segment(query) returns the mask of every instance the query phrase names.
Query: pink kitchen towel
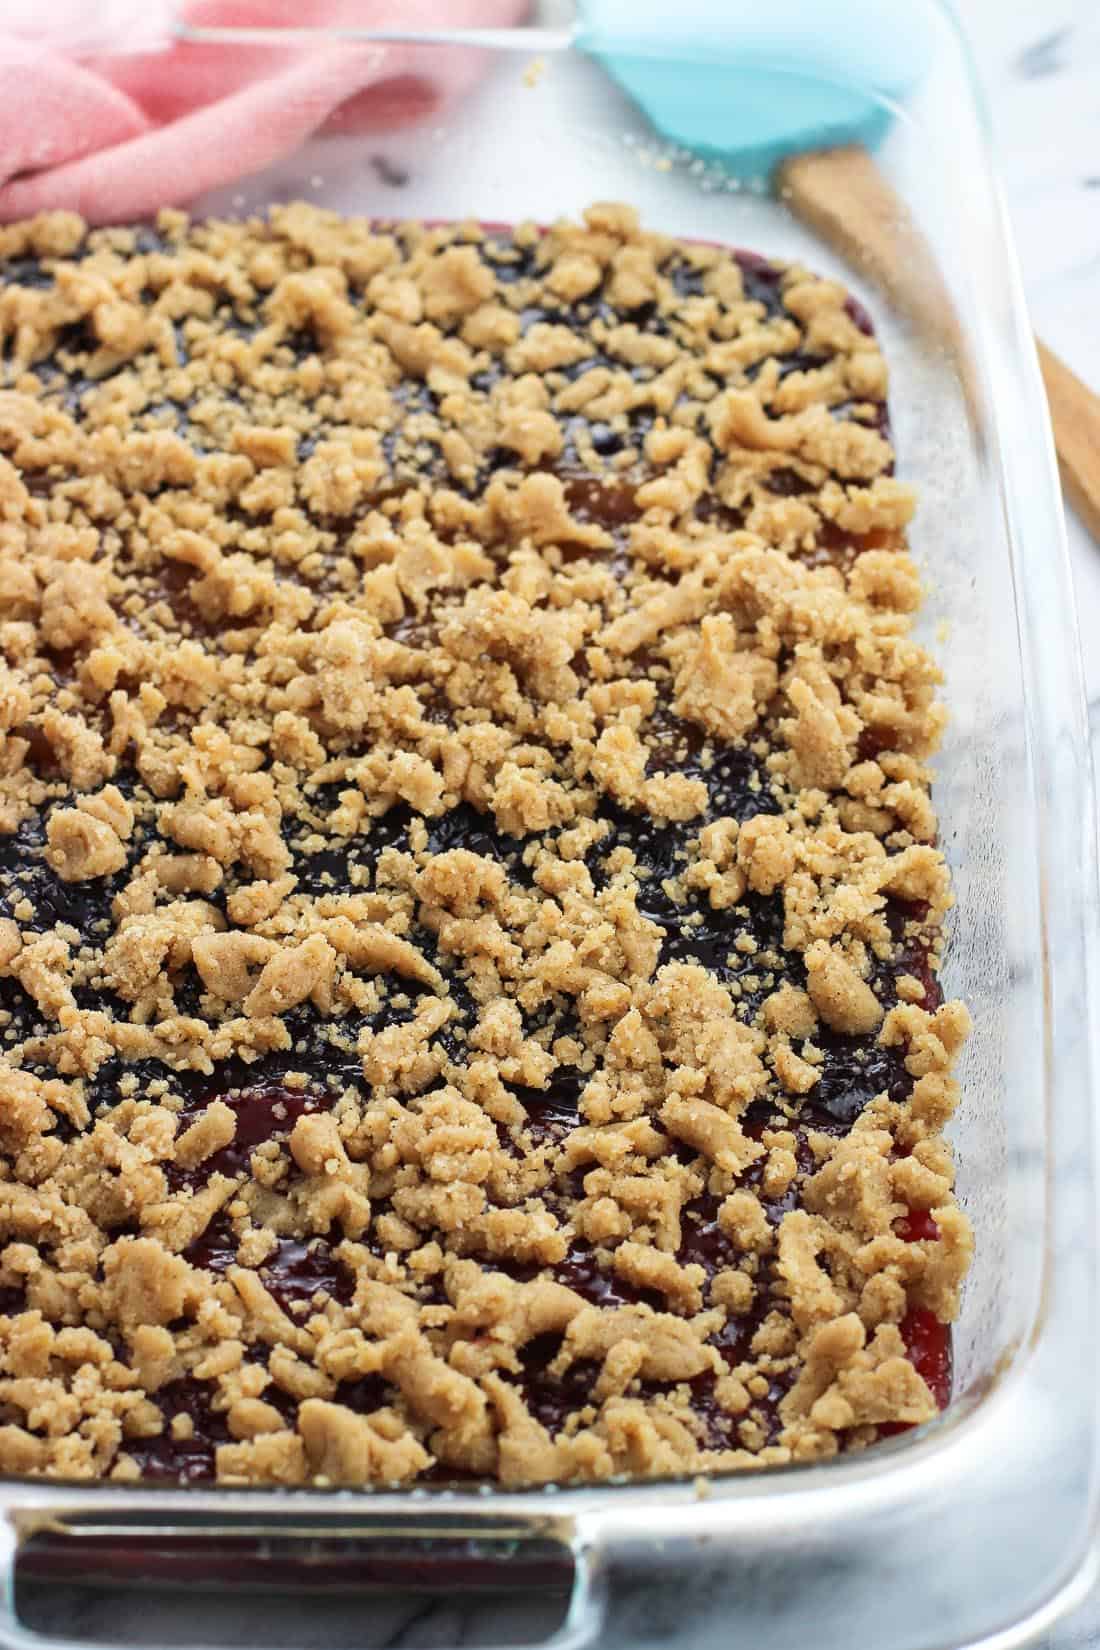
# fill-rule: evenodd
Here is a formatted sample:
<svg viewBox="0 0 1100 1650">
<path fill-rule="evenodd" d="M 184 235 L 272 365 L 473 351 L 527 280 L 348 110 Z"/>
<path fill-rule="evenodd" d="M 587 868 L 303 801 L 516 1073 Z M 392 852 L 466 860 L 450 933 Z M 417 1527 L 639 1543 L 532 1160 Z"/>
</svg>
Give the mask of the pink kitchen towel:
<svg viewBox="0 0 1100 1650">
<path fill-rule="evenodd" d="M 204 27 L 362 27 L 415 29 L 507 26 L 521 20 L 528 0 L 188 0 L 170 11 L 156 0 L 123 4 L 88 6 L 88 0 L 38 0 L 38 8 L 10 0 L 0 12 L 0 222 L 56 208 L 76 210 L 92 223 L 136 219 L 267 167 L 319 129 L 364 132 L 390 129 L 438 112 L 473 85 L 482 60 L 476 52 L 416 45 L 326 43 L 295 48 L 174 42 L 173 21 Z"/>
</svg>

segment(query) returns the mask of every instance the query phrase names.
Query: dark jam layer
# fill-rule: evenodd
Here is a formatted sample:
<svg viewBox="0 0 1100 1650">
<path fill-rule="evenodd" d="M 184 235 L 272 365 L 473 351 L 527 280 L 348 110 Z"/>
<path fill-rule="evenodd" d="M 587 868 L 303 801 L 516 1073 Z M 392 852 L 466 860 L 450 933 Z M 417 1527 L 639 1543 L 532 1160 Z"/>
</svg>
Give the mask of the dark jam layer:
<svg viewBox="0 0 1100 1650">
<path fill-rule="evenodd" d="M 299 1115 L 328 1108 L 347 1085 L 365 1086 L 356 1047 L 360 1032 L 412 1016 L 417 988 L 411 986 L 403 1008 L 332 1022 L 305 1004 L 287 1016 L 294 1051 L 221 1067 L 216 1081 L 146 1062 L 105 1064 L 87 1086 L 93 1111 L 113 1105 L 124 1072 L 143 1084 L 164 1077 L 183 1103 L 181 1128 L 215 1097 L 225 1100 L 237 1114 L 236 1139 L 194 1170 L 169 1169 L 169 1189 L 200 1188 L 212 1174 L 246 1175 L 252 1151 L 267 1140 L 285 1140 Z M 802 961 L 782 947 L 783 895 L 749 894 L 735 916 L 712 910 L 704 895 L 673 898 L 667 890 L 703 820 L 668 826 L 608 803 L 600 811 L 611 832 L 587 857 L 595 881 L 605 880 L 604 860 L 617 845 L 631 848 L 645 876 L 638 907 L 664 930 L 660 961 L 700 963 L 733 989 L 744 1022 L 752 1023 L 764 998 L 784 981 L 804 986 Z M 902 1102 L 913 1087 L 900 1049 L 882 1049 L 873 1037 L 841 1036 L 822 1026 L 815 1039 L 823 1054 L 818 1084 L 792 1115 L 758 1101 L 747 1124 L 757 1137 L 770 1125 L 795 1131 L 801 1175 L 813 1171 L 806 1130 L 843 1135 L 878 1093 Z M 41 931 L 66 923 L 83 935 L 105 936 L 113 927 L 110 906 L 148 844 L 139 825 L 126 867 L 114 876 L 81 883 L 60 882 L 43 860 L 44 819 L 39 816 L 0 844 L 0 917 L 28 896 L 36 915 L 22 927 Z M 193 1484 L 213 1478 L 216 1446 L 230 1440 L 224 1416 L 210 1408 L 214 1385 L 187 1377 L 155 1394 L 167 1421 L 161 1437 L 127 1441 L 126 1449 L 148 1477 Z M 764 769 L 746 749 L 705 747 L 698 730 L 665 712 L 650 768 L 706 777 L 713 815 L 748 819 L 780 807 Z M 352 841 L 334 834 L 308 853 L 288 835 L 299 893 L 370 887 L 379 857 L 388 846 L 404 847 L 412 814 L 398 805 Z M 326 1239 L 280 1239 L 259 1274 L 281 1308 L 298 1321 L 323 1300 L 350 1301 L 357 1281 Z M 544 1335 L 524 1347 L 519 1382 L 531 1413 L 554 1435 L 589 1401 L 598 1366 L 581 1360 L 560 1377 L 550 1373 L 561 1339 Z M 625 532 L 640 513 L 634 494 L 641 477 L 629 469 L 603 481 L 583 468 L 574 443 L 580 421 L 554 468 L 565 482 L 571 510 L 610 531 L 619 547 L 612 564 L 626 570 Z M 642 1302 L 664 1310 L 664 1297 L 632 1286 L 604 1267 L 586 1242 L 577 1239 L 552 1275 L 597 1307 Z M 510 876 L 523 880 L 522 842 L 500 836 L 491 819 L 463 806 L 426 826 L 432 851 L 462 846 L 505 862 Z M 907 919 L 922 914 L 894 900 L 886 913 L 897 943 L 892 960 L 875 964 L 870 983 L 886 1009 L 895 1003 L 898 976 L 919 978 L 928 1010 L 942 1001 L 924 944 L 903 940 Z M 528 1139 L 561 1140 L 578 1122 L 585 1072 L 556 1070 L 545 1090 L 513 1089 L 526 1111 Z M 718 1199 L 704 1194 L 683 1210 L 679 1262 L 700 1265 L 709 1278 L 740 1259 L 717 1222 Z M 950 1333 L 929 1313 L 914 1309 L 901 1326 L 910 1357 L 942 1407 L 951 1393 Z M 440 1038 L 450 1058 L 462 1060 L 477 1011 L 450 959 L 436 954 L 433 935 L 420 929 L 412 938 L 447 978 L 456 1009 Z M 729 1320 L 713 1341 L 730 1369 L 742 1361 L 772 1301 L 771 1259 L 762 1258 L 752 1310 Z M 232 1220 L 222 1212 L 186 1252 L 187 1261 L 217 1276 L 237 1261 Z M 693 1382 L 694 1407 L 712 1447 L 737 1446 L 736 1422 L 715 1402 L 712 1373 Z M 781 312 L 780 270 L 752 254 L 738 254 L 747 290 L 772 316 Z M 827 527 L 813 558 L 846 567 L 861 550 L 886 543 L 882 534 L 862 538 Z M 33 1005 L 13 980 L 0 980 L 0 1009 L 10 1016 L 8 1040 L 37 1031 Z M 608 458 L 643 437 L 653 414 L 632 413 L 629 434 L 598 423 L 586 431 L 597 452 Z M 397 1397 L 379 1376 L 338 1387 L 336 1401 L 366 1414 Z M 75 412 L 93 385 L 39 368 L 59 402 Z M 497 276 L 531 273 L 531 253 L 502 242 Z M 428 441 L 417 453 L 415 480 L 446 475 L 440 452 Z M 779 1433 L 778 1406 L 793 1375 L 756 1404 L 774 1438 Z M 911 1242 L 937 1235 L 929 1216 L 913 1213 L 898 1224 L 898 1234 Z M 742 524 L 740 514 L 704 497 L 697 513 L 731 530 Z M 169 569 L 158 592 L 184 618 L 186 583 Z M 760 1200 L 773 1225 L 799 1202 L 799 1180 L 780 1198 Z M 807 490 L 798 473 L 779 470 L 769 482 L 778 497 Z M 825 359 L 794 350 L 781 360 L 782 374 L 820 367 Z M 546 1198 L 564 1217 L 580 1186 L 564 1180 Z M 296 1403 L 271 1382 L 263 1394 L 293 1426 Z M 670 271 L 685 298 L 700 290 L 697 275 L 685 261 Z M 522 324 L 569 320 L 568 310 L 536 308 L 523 313 Z M 123 1010 L 108 993 L 78 990 L 80 1006 Z M 199 987 L 176 981 L 178 1011 L 195 1012 Z M 732 947 L 730 931 L 752 934 L 757 950 L 751 957 Z M 317 788 L 311 799 L 321 820 L 339 797 Z M 870 423 L 887 435 L 886 404 L 872 404 Z M 6 279 L 35 284 L 36 266 L 5 271 Z M 305 1090 L 284 1085 L 290 1070 L 313 1079 Z M 658 315 L 634 314 L 641 328 L 661 329 Z M 574 377 L 601 363 L 595 355 L 568 370 Z M 760 1165 L 746 1171 L 742 1184 L 759 1189 Z M 123 773 L 114 782 L 132 796 L 136 779 Z M 0 1310 L 15 1311 L 21 1303 L 9 1289 Z M 408 393 L 432 403 L 428 387 L 415 383 Z M 396 474 L 409 460 L 396 448 L 390 456 Z M 400 636 L 415 646 L 418 620 Z M 852 319 L 869 332 L 867 316 L 856 307 Z M 42 741 L 38 755 L 47 773 L 50 750 Z M 501 1263 L 517 1279 L 535 1273 Z M 224 909 L 226 887 L 208 897 Z M 185 407 L 177 427 L 192 434 Z M 511 465 L 512 455 L 499 453 L 493 463 Z M 555 1028 L 560 1036 L 571 1029 L 564 1016 Z M 642 1395 L 662 1391 L 650 1381 Z"/>
</svg>

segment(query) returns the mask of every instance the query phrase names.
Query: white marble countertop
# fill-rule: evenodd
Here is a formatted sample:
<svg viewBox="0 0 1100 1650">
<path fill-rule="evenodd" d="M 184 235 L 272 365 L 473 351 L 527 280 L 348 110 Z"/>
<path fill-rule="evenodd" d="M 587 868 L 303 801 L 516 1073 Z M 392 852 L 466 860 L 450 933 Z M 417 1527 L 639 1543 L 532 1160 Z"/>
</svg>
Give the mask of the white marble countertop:
<svg viewBox="0 0 1100 1650">
<path fill-rule="evenodd" d="M 992 108 L 1004 175 L 1036 331 L 1086 380 L 1100 388 L 1100 0 L 955 0 L 970 37 Z M 151 1598 L 50 1586 L 33 1590 L 33 1626 L 52 1634 L 139 1645 L 206 1642 L 305 1647 L 432 1646 L 538 1643 L 557 1626 L 561 1610 L 524 1599 L 493 1607 L 416 1600 L 373 1605 L 339 1597 L 312 1601 L 257 1598 L 230 1607 L 192 1593 Z M 1068 529 L 1077 585 L 1089 699 L 1096 736 L 1100 735 L 1100 547 L 1071 516 Z M 1043 1650 L 1079 1650 L 1100 1644 L 1099 1598 L 1044 1642 Z M 650 1591 L 629 1601 L 649 1632 L 668 1614 L 661 1599 Z"/>
</svg>

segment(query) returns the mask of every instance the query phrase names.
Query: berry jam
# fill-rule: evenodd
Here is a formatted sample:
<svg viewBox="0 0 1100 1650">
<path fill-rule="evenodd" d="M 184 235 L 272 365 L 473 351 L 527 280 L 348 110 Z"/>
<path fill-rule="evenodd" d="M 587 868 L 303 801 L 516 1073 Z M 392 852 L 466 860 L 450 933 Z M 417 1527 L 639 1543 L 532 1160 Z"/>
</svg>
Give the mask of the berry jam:
<svg viewBox="0 0 1100 1650">
<path fill-rule="evenodd" d="M 951 1342 L 949 1329 L 926 1309 L 917 1308 L 910 1311 L 902 1321 L 900 1331 L 912 1362 L 927 1384 L 939 1408 L 945 1408 L 951 1396 L 952 1384 Z"/>
</svg>

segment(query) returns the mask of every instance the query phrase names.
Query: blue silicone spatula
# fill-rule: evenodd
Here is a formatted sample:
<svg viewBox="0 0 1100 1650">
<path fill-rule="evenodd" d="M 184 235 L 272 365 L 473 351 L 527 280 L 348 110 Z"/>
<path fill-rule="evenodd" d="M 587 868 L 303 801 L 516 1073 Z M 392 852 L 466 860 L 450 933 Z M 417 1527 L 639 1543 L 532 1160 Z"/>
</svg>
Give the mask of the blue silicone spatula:
<svg viewBox="0 0 1100 1650">
<path fill-rule="evenodd" d="M 925 73 L 930 57 L 929 41 L 915 14 L 896 7 L 888 16 L 881 0 L 699 0 L 678 0 L 674 5 L 635 0 L 580 0 L 576 45 L 592 54 L 637 102 L 666 140 L 716 162 L 741 180 L 768 181 L 778 163 L 791 154 L 858 143 L 872 148 L 886 132 L 890 118 L 886 102 L 903 98 Z"/>
</svg>

